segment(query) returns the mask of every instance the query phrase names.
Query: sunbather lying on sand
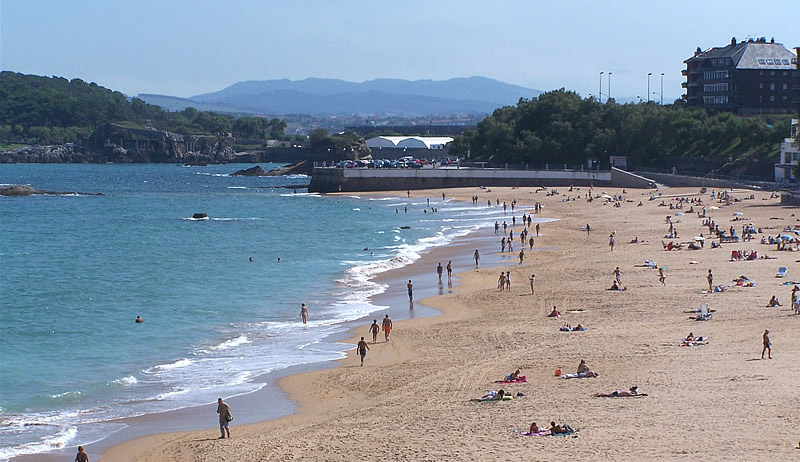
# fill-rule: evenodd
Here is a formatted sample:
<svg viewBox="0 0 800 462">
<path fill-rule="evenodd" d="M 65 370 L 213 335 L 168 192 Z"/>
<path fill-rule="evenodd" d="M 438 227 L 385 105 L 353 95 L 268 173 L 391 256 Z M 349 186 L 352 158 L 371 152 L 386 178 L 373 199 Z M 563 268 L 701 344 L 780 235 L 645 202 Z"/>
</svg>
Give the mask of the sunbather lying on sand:
<svg viewBox="0 0 800 462">
<path fill-rule="evenodd" d="M 572 432 L 573 430 L 568 424 L 556 425 L 554 421 L 551 421 L 551 423 L 550 430 L 552 434 L 560 434 Z"/>
<path fill-rule="evenodd" d="M 626 397 L 643 396 L 647 396 L 647 394 L 640 393 L 637 386 L 633 386 L 626 390 L 616 390 L 609 393 L 599 393 L 594 396 L 598 397 Z"/>
<path fill-rule="evenodd" d="M 502 389 L 497 392 L 491 391 L 487 394 L 480 398 L 474 398 L 470 400 L 472 401 L 478 402 L 483 401 L 498 401 L 502 400 L 507 395 Z"/>
</svg>

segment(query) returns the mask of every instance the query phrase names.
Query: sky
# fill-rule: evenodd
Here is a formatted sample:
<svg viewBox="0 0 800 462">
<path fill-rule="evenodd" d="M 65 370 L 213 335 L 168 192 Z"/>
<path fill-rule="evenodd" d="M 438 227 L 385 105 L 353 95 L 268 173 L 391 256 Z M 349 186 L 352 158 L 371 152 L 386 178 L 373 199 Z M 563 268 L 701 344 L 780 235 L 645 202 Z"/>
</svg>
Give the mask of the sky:
<svg viewBox="0 0 800 462">
<path fill-rule="evenodd" d="M 563 88 L 596 97 L 602 80 L 602 98 L 607 98 L 610 72 L 612 98 L 647 98 L 649 78 L 651 99 L 660 100 L 662 72 L 665 103 L 680 97 L 683 63 L 697 49 L 728 45 L 733 35 L 739 40 L 762 37 L 773 38 L 790 49 L 800 45 L 800 25 L 797 21 L 797 0 L 765 1 L 717 0 L 607 1 L 436 1 L 228 0 L 0 0 L 0 69 L 30 74 L 79 78 L 128 94 L 153 93 L 185 97 L 219 90 L 241 80 L 332 78 L 358 82 L 379 78 L 443 80 L 456 77 L 483 76 L 544 91 Z"/>
</svg>

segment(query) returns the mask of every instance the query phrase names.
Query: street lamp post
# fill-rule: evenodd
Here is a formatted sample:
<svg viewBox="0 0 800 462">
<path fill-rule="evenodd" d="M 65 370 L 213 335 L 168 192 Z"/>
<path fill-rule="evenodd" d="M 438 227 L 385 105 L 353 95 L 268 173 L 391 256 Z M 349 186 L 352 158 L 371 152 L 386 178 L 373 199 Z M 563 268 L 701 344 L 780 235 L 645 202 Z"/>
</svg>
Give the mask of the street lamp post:
<svg viewBox="0 0 800 462">
<path fill-rule="evenodd" d="M 647 74 L 647 101 L 649 104 L 650 100 L 650 78 L 652 74 L 652 72 L 651 72 Z"/>
<path fill-rule="evenodd" d="M 663 105 L 663 80 L 664 74 L 663 72 L 660 74 L 661 80 L 660 100 L 660 104 Z"/>
<path fill-rule="evenodd" d="M 611 78 L 612 72 L 609 72 L 608 75 L 608 85 L 607 100 L 611 98 L 611 92 L 610 94 L 611 88 Z"/>
<path fill-rule="evenodd" d="M 600 72 L 599 92 L 598 94 L 599 102 L 602 103 L 602 77 L 604 73 L 605 72 Z"/>
</svg>

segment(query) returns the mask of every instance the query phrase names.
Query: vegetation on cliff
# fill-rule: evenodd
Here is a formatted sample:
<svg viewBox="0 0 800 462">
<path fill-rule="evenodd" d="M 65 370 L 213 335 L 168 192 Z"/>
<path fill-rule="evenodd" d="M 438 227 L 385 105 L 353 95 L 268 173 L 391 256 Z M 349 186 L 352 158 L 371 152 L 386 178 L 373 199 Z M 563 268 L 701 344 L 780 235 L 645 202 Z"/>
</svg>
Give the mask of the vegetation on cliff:
<svg viewBox="0 0 800 462">
<path fill-rule="evenodd" d="M 593 98 L 582 99 L 578 94 L 563 89 L 545 93 L 534 99 L 521 99 L 517 105 L 500 108 L 477 125 L 477 129 L 468 131 L 451 143 L 451 152 L 464 155 L 469 148 L 472 159 L 514 163 L 527 163 L 532 166 L 585 164 L 593 159 L 606 166 L 610 155 L 627 156 L 629 166 L 672 167 L 681 163 L 705 160 L 727 161 L 739 158 L 754 158 L 775 161 L 779 152 L 779 145 L 788 132 L 790 116 L 755 117 L 743 118 L 725 112 L 712 115 L 700 109 L 688 108 L 678 103 L 664 106 L 654 103 L 632 104 L 601 103 Z"/>
<path fill-rule="evenodd" d="M 285 121 L 255 117 L 234 118 L 233 116 L 201 111 L 189 107 L 179 112 L 169 112 L 134 97 L 131 101 L 123 94 L 80 79 L 69 80 L 58 77 L 45 77 L 5 71 L 0 73 L 0 142 L 14 143 L 61 144 L 87 139 L 96 128 L 110 121 L 131 128 L 153 128 L 185 135 L 226 133 L 238 129 L 247 139 L 284 139 Z"/>
</svg>

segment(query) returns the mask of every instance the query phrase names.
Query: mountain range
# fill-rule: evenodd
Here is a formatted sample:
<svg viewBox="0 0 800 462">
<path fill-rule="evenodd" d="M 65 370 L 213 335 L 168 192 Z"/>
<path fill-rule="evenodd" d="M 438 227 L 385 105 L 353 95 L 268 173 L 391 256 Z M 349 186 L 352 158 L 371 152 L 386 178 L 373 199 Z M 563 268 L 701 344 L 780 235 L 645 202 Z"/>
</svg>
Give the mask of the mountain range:
<svg viewBox="0 0 800 462">
<path fill-rule="evenodd" d="M 334 79 L 311 78 L 295 81 L 289 79 L 238 82 L 220 91 L 182 98 L 163 95 L 145 94 L 138 95 L 142 100 L 173 111 L 192 106 L 200 110 L 210 110 L 220 112 L 246 113 L 276 115 L 301 114 L 326 116 L 337 115 L 378 115 L 417 116 L 490 113 L 498 107 L 516 104 L 520 98 L 531 98 L 540 95 L 541 91 L 482 77 L 467 77 L 439 81 L 429 80 L 375 79 L 358 83 Z"/>
</svg>

